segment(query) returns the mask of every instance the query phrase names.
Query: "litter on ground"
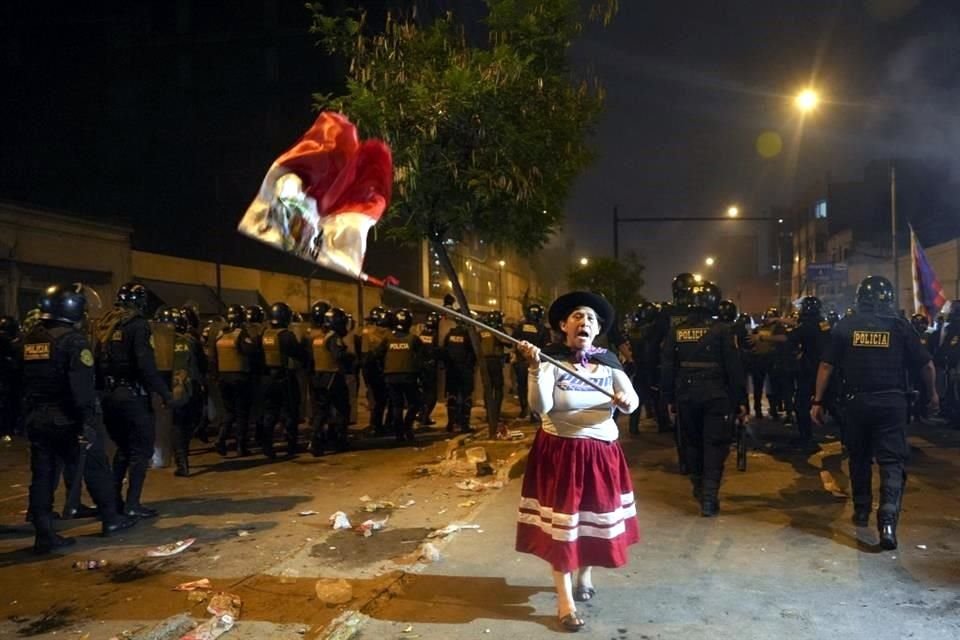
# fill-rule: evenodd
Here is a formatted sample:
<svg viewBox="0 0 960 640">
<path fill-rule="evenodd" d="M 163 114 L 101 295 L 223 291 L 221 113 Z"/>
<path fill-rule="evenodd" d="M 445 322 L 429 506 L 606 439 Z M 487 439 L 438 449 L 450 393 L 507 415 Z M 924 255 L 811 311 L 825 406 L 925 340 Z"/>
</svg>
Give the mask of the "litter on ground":
<svg viewBox="0 0 960 640">
<path fill-rule="evenodd" d="M 149 557 L 166 557 L 178 554 L 190 547 L 197 540 L 194 538 L 188 538 L 183 540 L 179 540 L 173 543 L 158 546 L 147 550 L 146 555 Z"/>
</svg>

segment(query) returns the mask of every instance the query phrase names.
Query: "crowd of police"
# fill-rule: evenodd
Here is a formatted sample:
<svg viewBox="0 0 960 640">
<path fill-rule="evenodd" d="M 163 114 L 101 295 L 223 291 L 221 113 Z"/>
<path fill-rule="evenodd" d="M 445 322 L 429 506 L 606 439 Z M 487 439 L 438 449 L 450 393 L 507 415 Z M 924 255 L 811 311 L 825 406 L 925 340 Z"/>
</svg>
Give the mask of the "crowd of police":
<svg viewBox="0 0 960 640">
<path fill-rule="evenodd" d="M 287 457 L 299 453 L 299 424 L 309 417 L 309 452 L 316 456 L 347 449 L 358 375 L 365 381 L 372 435 L 414 440 L 414 423 L 428 426 L 442 388 L 446 397 L 447 431 L 470 431 L 476 372 L 483 366 L 486 416 L 491 430 L 504 432 L 501 410 L 510 370 L 523 417 L 538 421 L 527 406 L 525 365 L 498 334 L 505 330 L 503 314 L 495 311 L 479 318 L 488 326 L 473 337 L 465 324 L 430 311 L 417 323 L 410 309 L 373 308 L 358 329 L 349 313 L 321 301 L 312 305 L 307 322 L 282 301 L 269 307 L 235 305 L 203 326 L 193 308 L 162 308 L 148 320 L 150 291 L 134 281 L 119 288 L 113 309 L 90 323 L 82 285 L 54 285 L 46 290 L 21 327 L 14 317 L 0 318 L 0 421 L 6 438 L 22 427 L 31 442 L 32 479 L 28 515 L 36 529 L 35 550 L 45 552 L 71 542 L 53 532 L 53 493 L 62 474 L 67 495 L 63 518 L 100 516 L 105 536 L 158 514 L 140 501 L 157 440 L 156 413 L 168 412 L 177 476 L 189 476 L 189 442 L 196 436 L 226 457 L 232 445 L 238 456 L 250 456 L 255 447 L 267 458 L 276 458 L 276 434 L 280 432 Z M 662 432 L 673 431 L 681 470 L 689 476 L 703 516 L 716 516 L 725 461 L 735 437 L 743 455 L 743 421 L 751 412 L 761 419 L 765 393 L 768 418 L 797 426 L 796 448 L 814 451 L 813 425 L 829 413 L 839 426 L 850 460 L 856 523 L 865 526 L 872 510 L 871 461 L 877 459 L 881 480 L 878 520 L 882 544 L 893 549 L 906 473 L 906 429 L 912 407 L 921 418 L 935 417 L 940 393 L 944 393 L 943 417 L 960 420 L 960 302 L 931 330 L 922 315 L 908 322 L 893 310 L 893 289 L 884 278 L 868 277 L 858 289 L 856 310 L 826 314 L 818 298 L 806 296 L 791 315 L 771 308 L 757 322 L 723 297 L 718 286 L 683 273 L 674 278 L 672 302 L 641 304 L 622 326 L 612 327 L 607 346 L 616 349 L 632 379 L 644 410 Z M 552 341 L 541 304 L 529 304 L 510 335 L 542 348 Z M 630 433 L 639 433 L 640 409 L 628 420 Z M 84 483 L 97 509 L 80 502 Z M 108 437 L 117 448 L 112 460 L 106 456 Z"/>
</svg>

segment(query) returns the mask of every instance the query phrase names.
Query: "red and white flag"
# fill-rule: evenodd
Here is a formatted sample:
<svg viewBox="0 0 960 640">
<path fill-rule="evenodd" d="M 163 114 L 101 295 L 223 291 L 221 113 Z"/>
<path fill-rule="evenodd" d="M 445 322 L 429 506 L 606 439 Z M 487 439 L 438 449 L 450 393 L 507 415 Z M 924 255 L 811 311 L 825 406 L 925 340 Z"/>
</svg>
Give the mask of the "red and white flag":
<svg viewBox="0 0 960 640">
<path fill-rule="evenodd" d="M 368 231 L 381 217 L 389 205 L 392 186 L 392 159 L 389 147 L 380 140 L 360 141 L 356 128 L 342 113 L 323 112 L 299 141 L 274 161 L 263 181 L 257 196 L 249 206 L 238 227 L 240 232 L 287 252 L 352 277 L 361 277 Z"/>
</svg>

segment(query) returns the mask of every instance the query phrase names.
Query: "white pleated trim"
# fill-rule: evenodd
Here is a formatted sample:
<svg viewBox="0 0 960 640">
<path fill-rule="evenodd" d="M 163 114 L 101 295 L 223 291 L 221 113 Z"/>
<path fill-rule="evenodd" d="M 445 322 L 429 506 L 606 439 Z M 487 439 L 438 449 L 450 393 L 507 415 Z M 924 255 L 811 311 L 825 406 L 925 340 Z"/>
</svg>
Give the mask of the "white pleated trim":
<svg viewBox="0 0 960 640">
<path fill-rule="evenodd" d="M 535 499 L 521 497 L 520 510 L 536 511 L 538 513 L 518 512 L 518 522 L 539 527 L 542 531 L 558 541 L 571 542 L 576 540 L 581 536 L 592 537 L 610 540 L 625 533 L 625 519 L 636 516 L 634 493 L 621 494 L 621 506 L 612 512 L 601 513 L 582 511 L 575 514 L 566 514 L 555 512 L 552 508 L 543 506 Z"/>
</svg>

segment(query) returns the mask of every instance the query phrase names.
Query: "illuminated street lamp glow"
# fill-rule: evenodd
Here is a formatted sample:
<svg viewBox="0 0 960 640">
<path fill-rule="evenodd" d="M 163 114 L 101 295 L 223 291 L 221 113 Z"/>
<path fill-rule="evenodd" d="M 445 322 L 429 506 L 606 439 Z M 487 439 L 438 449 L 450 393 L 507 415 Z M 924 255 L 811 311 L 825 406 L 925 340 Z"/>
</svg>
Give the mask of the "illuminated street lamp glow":
<svg viewBox="0 0 960 640">
<path fill-rule="evenodd" d="M 701 283 L 703 279 L 701 274 L 697 273 L 698 274 L 693 274 L 693 275 L 695 282 L 700 283 Z"/>
<path fill-rule="evenodd" d="M 582 257 L 579 262 L 583 266 L 587 266 L 589 263 L 589 259 L 586 257 Z"/>
<path fill-rule="evenodd" d="M 714 265 L 716 260 L 712 257 L 707 257 L 705 260 L 705 264 L 709 267 Z"/>
<path fill-rule="evenodd" d="M 498 264 L 501 268 L 505 267 L 506 263 L 504 260 L 499 260 Z"/>
<path fill-rule="evenodd" d="M 800 92 L 795 99 L 795 107 L 803 113 L 807 113 L 815 109 L 818 105 L 819 101 L 819 97 L 816 91 L 808 88 Z"/>
<path fill-rule="evenodd" d="M 727 210 L 727 215 L 730 217 L 737 217 L 739 214 L 739 210 L 737 206 L 730 206 Z"/>
</svg>

